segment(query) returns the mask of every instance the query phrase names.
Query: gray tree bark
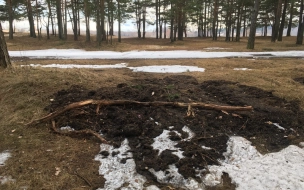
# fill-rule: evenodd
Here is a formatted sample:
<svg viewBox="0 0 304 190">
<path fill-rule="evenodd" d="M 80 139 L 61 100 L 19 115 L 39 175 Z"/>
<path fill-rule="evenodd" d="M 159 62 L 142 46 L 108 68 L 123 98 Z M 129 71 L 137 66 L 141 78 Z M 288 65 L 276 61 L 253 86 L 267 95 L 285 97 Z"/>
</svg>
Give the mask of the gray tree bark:
<svg viewBox="0 0 304 190">
<path fill-rule="evenodd" d="M 247 45 L 247 49 L 254 49 L 255 42 L 255 38 L 256 28 L 257 17 L 259 10 L 260 0 L 255 0 L 254 3 L 254 7 L 252 8 L 251 19 L 251 23 L 249 36 Z"/>
<path fill-rule="evenodd" d="M 8 53 L 7 46 L 6 44 L 4 35 L 2 30 L 1 21 L 0 23 L 0 67 L 5 68 L 10 67 L 11 65 L 10 58 Z"/>
</svg>

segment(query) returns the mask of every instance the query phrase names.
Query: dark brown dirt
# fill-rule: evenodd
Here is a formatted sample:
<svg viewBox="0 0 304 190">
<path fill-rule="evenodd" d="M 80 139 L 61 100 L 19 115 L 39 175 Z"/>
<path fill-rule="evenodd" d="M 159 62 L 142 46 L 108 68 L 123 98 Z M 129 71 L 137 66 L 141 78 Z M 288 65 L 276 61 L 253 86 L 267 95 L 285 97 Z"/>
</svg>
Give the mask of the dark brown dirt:
<svg viewBox="0 0 304 190">
<path fill-rule="evenodd" d="M 173 75 L 160 79 L 148 78 L 135 81 L 131 84 L 120 84 L 113 88 L 102 88 L 95 90 L 88 90 L 80 86 L 74 86 L 69 89 L 61 90 L 54 95 L 54 100 L 46 109 L 51 112 L 71 103 L 88 99 L 122 100 L 151 101 L 203 102 L 222 105 L 241 106 L 249 105 L 254 107 L 254 111 L 227 112 L 194 108 L 195 117 L 186 117 L 186 108 L 168 107 L 146 107 L 134 105 L 116 106 L 109 106 L 101 107 L 99 114 L 96 114 L 96 106 L 91 105 L 69 111 L 55 119 L 58 126 L 70 126 L 77 130 L 88 128 L 101 133 L 115 146 L 119 147 L 121 142 L 127 137 L 137 166 L 137 172 L 145 176 L 151 181 L 157 183 L 155 178 L 146 168 L 153 168 L 157 171 L 166 169 L 169 164 L 176 164 L 180 172 L 185 178 L 192 177 L 199 181 L 194 168 L 202 169 L 211 164 L 218 164 L 217 160 L 223 158 L 222 153 L 226 151 L 226 143 L 229 137 L 234 135 L 242 136 L 251 141 L 264 153 L 280 150 L 295 142 L 298 135 L 303 135 L 304 115 L 297 102 L 290 102 L 274 96 L 271 92 L 267 92 L 257 88 L 226 81 L 206 81 L 200 84 L 194 77 L 183 75 Z M 164 129 L 178 131 L 185 139 L 188 134 L 182 131 L 183 126 L 188 126 L 196 135 L 191 141 L 181 141 L 180 137 L 171 132 L 170 140 L 178 141 L 178 145 L 184 153 L 185 158 L 179 159 L 169 150 L 162 152 L 158 157 L 158 151 L 152 148 L 153 139 L 161 134 Z M 287 130 L 281 130 L 269 122 L 277 123 Z M 201 146 L 211 147 L 213 150 L 203 150 Z M 114 156 L 102 151 L 103 156 Z M 174 129 L 168 128 L 174 125 Z"/>
</svg>

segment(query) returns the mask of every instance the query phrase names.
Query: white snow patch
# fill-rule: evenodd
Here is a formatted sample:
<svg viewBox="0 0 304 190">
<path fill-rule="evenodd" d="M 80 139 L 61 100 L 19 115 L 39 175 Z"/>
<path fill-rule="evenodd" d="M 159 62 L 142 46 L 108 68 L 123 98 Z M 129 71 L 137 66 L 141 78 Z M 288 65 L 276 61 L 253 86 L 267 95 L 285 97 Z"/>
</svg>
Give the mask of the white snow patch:
<svg viewBox="0 0 304 190">
<path fill-rule="evenodd" d="M 8 158 L 11 157 L 11 153 L 10 155 L 9 151 L 5 151 L 1 153 L 0 154 L 0 166 L 4 166 L 5 163 Z"/>
<path fill-rule="evenodd" d="M 159 73 L 175 73 L 192 72 L 204 72 L 205 70 L 204 68 L 200 68 L 195 66 L 190 66 L 172 65 L 160 65 L 156 66 L 150 66 L 132 67 L 127 67 L 132 70 L 134 71 L 132 72 L 142 72 Z"/>
<path fill-rule="evenodd" d="M 114 148 L 113 146 L 106 144 L 100 144 L 101 151 L 108 151 L 109 155 L 106 157 L 100 154 L 95 157 L 95 160 L 100 161 L 101 164 L 99 168 L 99 174 L 104 176 L 106 180 L 104 188 L 99 188 L 99 190 L 107 190 L 120 189 L 125 190 L 130 189 L 139 190 L 144 189 L 143 185 L 146 181 L 146 178 L 144 176 L 140 175 L 136 172 L 136 165 L 131 152 L 127 152 L 130 150 L 127 139 L 125 139 L 119 148 Z M 119 153 L 112 157 L 112 152 Z M 126 159 L 125 163 L 121 163 L 122 159 Z"/>
<path fill-rule="evenodd" d="M 234 68 L 233 70 L 242 71 L 251 70 L 253 69 L 243 68 Z"/>
<path fill-rule="evenodd" d="M 188 138 L 182 140 L 186 141 L 191 140 L 195 135 L 195 133 L 191 131 L 191 129 L 189 127 L 185 126 L 181 129 L 185 132 L 188 133 Z"/>
<path fill-rule="evenodd" d="M 178 168 L 174 165 L 168 165 L 169 169 L 168 169 L 164 171 L 159 171 L 157 172 L 152 168 L 148 170 L 157 177 L 157 181 L 160 183 L 168 183 L 173 185 L 177 187 L 180 187 L 188 189 L 193 189 L 200 190 L 204 189 L 204 186 L 193 179 L 191 178 L 185 179 L 182 175 L 178 173 Z"/>
<path fill-rule="evenodd" d="M 279 152 L 262 155 L 253 147 L 249 141 L 241 137 L 231 137 L 227 144 L 228 144 L 227 152 L 224 154 L 225 160 L 221 162 L 222 166 L 209 166 L 210 173 L 203 180 L 206 185 L 215 185 L 220 183 L 222 172 L 227 172 L 239 190 L 248 189 L 254 190 L 271 189 L 304 189 L 304 150 L 296 146 L 292 145 L 284 149 Z"/>
<path fill-rule="evenodd" d="M 153 185 L 147 187 L 143 190 L 160 190 L 157 186 Z"/>
<path fill-rule="evenodd" d="M 17 51 L 9 51 L 10 57 L 28 57 L 34 59 L 48 58 L 55 59 L 177 59 L 200 58 L 216 58 L 237 57 L 250 58 L 254 57 L 253 54 L 256 56 L 270 54 L 274 57 L 304 57 L 304 51 L 289 51 L 267 52 L 214 52 L 192 51 L 181 50 L 175 51 L 133 51 L 125 52 L 103 51 L 86 51 L 78 49 L 48 49 L 44 50 L 39 50 Z"/>
<path fill-rule="evenodd" d="M 202 149 L 207 150 L 211 150 L 213 148 L 210 147 L 202 146 Z"/>
<path fill-rule="evenodd" d="M 125 68 L 127 67 L 127 63 L 118 63 L 120 64 L 108 65 L 87 65 L 69 64 L 53 64 L 43 65 L 39 64 L 21 65 L 21 67 L 29 66 L 32 67 L 54 68 L 60 68 L 64 69 L 71 68 L 80 68 L 97 69 L 102 69 L 119 68 Z"/>
<path fill-rule="evenodd" d="M 204 68 L 200 68 L 195 66 L 191 66 L 171 65 L 149 66 L 133 67 L 127 67 L 127 63 L 119 63 L 121 64 L 109 65 L 87 65 L 67 64 L 53 64 L 45 65 L 37 64 L 21 65 L 21 67 L 25 67 L 27 66 L 34 67 L 53 68 L 70 69 L 74 68 L 101 69 L 112 69 L 127 68 L 133 70 L 133 72 L 140 72 L 161 73 L 172 73 L 193 72 L 204 72 L 205 70 Z"/>
<path fill-rule="evenodd" d="M 281 130 L 285 130 L 285 128 L 281 126 L 277 123 L 273 123 L 273 125 L 274 125 L 280 129 Z"/>
<path fill-rule="evenodd" d="M 7 159 L 11 157 L 11 153 L 10 155 L 9 151 L 3 151 L 5 152 L 0 153 L 0 166 L 4 166 L 6 161 L 7 161 Z M 10 182 L 14 182 L 15 180 L 11 178 L 13 177 L 9 176 L 1 176 L 0 174 L 0 184 L 4 184 Z"/>
<path fill-rule="evenodd" d="M 207 48 L 203 48 L 206 50 L 221 50 L 226 49 L 230 49 L 232 48 L 228 48 L 214 47 L 209 47 Z"/>
<path fill-rule="evenodd" d="M 180 158 L 180 159 L 185 157 L 181 154 L 183 154 L 183 151 L 180 150 L 180 148 L 176 148 L 175 145 L 179 144 L 178 143 L 169 139 L 169 133 L 172 131 L 167 130 L 164 130 L 162 134 L 155 138 L 154 137 L 154 142 L 151 146 L 153 147 L 153 149 L 159 150 L 158 155 L 160 155 L 163 151 L 168 149 L 169 150 L 173 150 L 172 154 L 174 154 Z M 178 135 L 180 136 L 182 135 L 175 131 L 173 131 L 174 132 Z"/>
<path fill-rule="evenodd" d="M 61 127 L 60 130 L 65 131 L 74 131 L 75 129 L 69 126 L 64 126 L 66 127 Z"/>
</svg>

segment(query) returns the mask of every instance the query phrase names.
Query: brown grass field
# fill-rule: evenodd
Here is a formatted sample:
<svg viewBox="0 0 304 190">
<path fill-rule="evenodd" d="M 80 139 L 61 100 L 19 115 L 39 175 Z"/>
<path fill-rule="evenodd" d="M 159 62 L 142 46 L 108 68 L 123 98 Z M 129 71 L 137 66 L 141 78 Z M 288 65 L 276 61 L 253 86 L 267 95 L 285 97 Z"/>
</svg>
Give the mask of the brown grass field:
<svg viewBox="0 0 304 190">
<path fill-rule="evenodd" d="M 254 86 L 267 91 L 271 91 L 277 96 L 289 100 L 298 100 L 304 109 L 304 85 L 293 79 L 304 77 L 304 60 L 287 58 L 259 59 L 252 60 L 237 58 L 224 59 L 176 59 L 152 60 L 143 59 L 133 60 L 48 60 L 12 59 L 13 69 L 0 70 L 0 152 L 10 150 L 12 157 L 8 159 L 5 166 L 0 167 L 0 176 L 10 176 L 15 179 L 15 183 L 0 184 L 0 189 L 16 190 L 23 189 L 46 189 L 50 190 L 65 189 L 77 190 L 84 189 L 95 189 L 103 186 L 104 178 L 98 174 L 98 162 L 93 161 L 94 157 L 99 151 L 99 142 L 92 138 L 73 138 L 55 135 L 50 132 L 49 123 L 43 123 L 36 126 L 27 127 L 25 124 L 48 113 L 43 109 L 48 105 L 53 94 L 60 90 L 76 85 L 84 86 L 88 89 L 96 89 L 102 86 L 115 86 L 121 83 L 130 83 L 133 79 L 152 78 L 162 78 L 171 74 L 134 73 L 126 69 L 105 69 L 101 70 L 79 69 L 55 69 L 24 67 L 19 65 L 59 63 L 64 64 L 113 64 L 125 62 L 132 66 L 157 65 L 186 65 L 202 67 L 206 69 L 205 73 L 191 72 L 182 74 L 193 76 L 200 82 L 210 80 L 222 80 L 231 81 L 250 86 Z M 18 33 L 13 40 L 7 40 L 8 50 L 26 50 L 56 48 L 61 49 L 73 48 L 91 50 L 106 50 L 119 51 L 142 50 L 202 50 L 209 47 L 230 48 L 219 51 L 248 51 L 246 47 L 247 39 L 243 38 L 240 42 L 225 42 L 222 37 L 216 42 L 211 39 L 187 38 L 183 41 L 178 41 L 174 43 L 170 43 L 169 39 L 139 39 L 133 38 L 123 39 L 121 44 L 117 43 L 114 37 L 112 45 L 104 43 L 101 47 L 97 47 L 95 42 L 85 43 L 82 35 L 77 43 L 72 40 L 72 36 L 66 41 L 62 41 L 53 36 L 51 40 L 41 39 L 33 39 Z M 271 43 L 270 38 L 257 37 L 255 51 L 271 51 L 304 50 L 304 45 L 295 45 L 295 37 L 285 37 L 282 42 Z M 252 71 L 234 71 L 233 68 L 250 68 Z M 57 177 L 55 173 L 57 167 L 62 170 Z M 90 183 L 89 185 L 83 178 L 87 179 Z M 163 189 L 171 189 L 164 185 Z M 304 140 L 301 136 L 299 142 Z"/>
</svg>

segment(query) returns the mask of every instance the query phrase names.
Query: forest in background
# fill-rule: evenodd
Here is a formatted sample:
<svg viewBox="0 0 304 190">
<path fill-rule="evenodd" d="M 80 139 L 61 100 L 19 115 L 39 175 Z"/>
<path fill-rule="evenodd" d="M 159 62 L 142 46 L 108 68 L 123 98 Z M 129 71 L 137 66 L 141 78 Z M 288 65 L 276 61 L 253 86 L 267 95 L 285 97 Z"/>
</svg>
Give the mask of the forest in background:
<svg viewBox="0 0 304 190">
<path fill-rule="evenodd" d="M 14 21 L 19 20 L 28 20 L 29 24 L 30 37 L 41 38 L 41 28 L 45 28 L 48 39 L 50 35 L 56 35 L 59 39 L 66 40 L 69 23 L 73 32 L 74 40 L 79 40 L 81 22 L 85 22 L 85 34 L 87 42 L 92 41 L 90 27 L 90 23 L 96 23 L 96 40 L 99 45 L 110 36 L 114 35 L 114 23 L 118 22 L 118 41 L 121 42 L 121 24 L 129 20 L 133 19 L 137 27 L 137 38 L 146 38 L 146 28 L 147 24 L 155 26 L 156 39 L 167 38 L 173 42 L 187 37 L 187 27 L 196 25 L 198 37 L 211 37 L 214 41 L 220 36 L 225 38 L 226 41 L 240 41 L 241 37 L 249 36 L 247 49 L 254 49 L 254 40 L 257 27 L 262 28 L 262 32 L 265 37 L 268 33 L 268 27 L 271 26 L 271 42 L 282 41 L 283 31 L 287 27 L 287 32 L 286 36 L 290 36 L 291 28 L 298 26 L 297 39 L 296 44 L 303 44 L 303 0 L 212 0 L 106 0 L 5 0 L 4 5 L 0 5 L 0 20 L 5 21 L 9 21 L 9 39 L 13 39 L 14 27 Z M 249 34 L 245 31 L 250 28 Z M 225 32 L 223 37 L 220 33 Z M 167 35 L 169 29 L 169 37 Z"/>
</svg>

